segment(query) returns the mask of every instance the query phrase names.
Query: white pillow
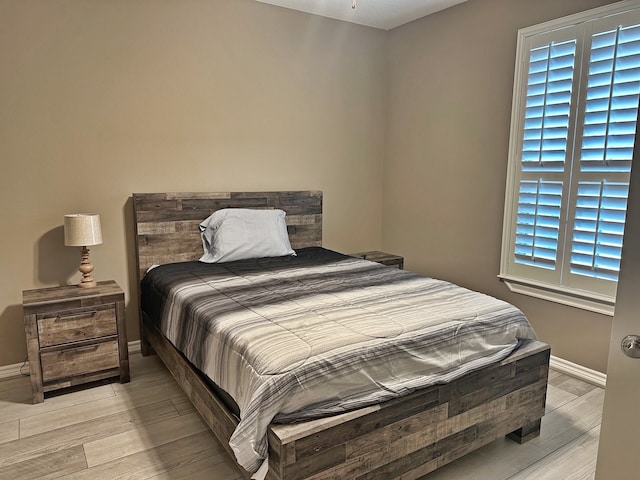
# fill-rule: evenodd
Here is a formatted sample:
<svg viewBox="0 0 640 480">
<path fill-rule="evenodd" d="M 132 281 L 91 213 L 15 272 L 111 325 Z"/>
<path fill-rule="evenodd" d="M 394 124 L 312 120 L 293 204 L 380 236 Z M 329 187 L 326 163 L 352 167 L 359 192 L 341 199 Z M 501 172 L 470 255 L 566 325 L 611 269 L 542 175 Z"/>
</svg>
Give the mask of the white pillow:
<svg viewBox="0 0 640 480">
<path fill-rule="evenodd" d="M 295 251 L 291 248 L 285 220 L 285 212 L 279 209 L 269 210 L 258 210 L 234 208 L 217 210 L 199 225 L 204 251 L 200 261 L 207 263 L 227 262 L 244 259 L 295 255 Z"/>
</svg>

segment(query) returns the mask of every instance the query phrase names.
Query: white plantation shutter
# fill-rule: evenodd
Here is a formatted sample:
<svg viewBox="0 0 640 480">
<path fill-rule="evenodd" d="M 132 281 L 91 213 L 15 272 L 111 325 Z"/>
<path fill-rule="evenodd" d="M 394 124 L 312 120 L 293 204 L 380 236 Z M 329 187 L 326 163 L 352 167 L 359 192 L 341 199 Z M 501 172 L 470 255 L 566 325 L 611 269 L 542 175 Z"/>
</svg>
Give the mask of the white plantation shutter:
<svg viewBox="0 0 640 480">
<path fill-rule="evenodd" d="M 580 163 L 582 171 L 615 171 L 630 172 L 632 159 L 640 89 L 640 24 L 629 27 L 620 27 L 613 31 L 603 32 L 593 35 L 589 64 L 589 68 Z"/>
<path fill-rule="evenodd" d="M 572 273 L 617 282 L 621 257 L 627 199 L 640 95 L 640 25 L 633 25 L 593 34 L 591 44 L 581 150 L 571 248 L 570 269 Z"/>
<path fill-rule="evenodd" d="M 553 175 L 545 176 L 554 172 L 563 172 L 565 167 L 569 134 L 569 124 L 576 49 L 576 39 L 563 42 L 554 42 L 530 50 L 525 106 L 521 163 L 521 177 L 519 188 L 514 251 L 514 262 L 549 269 L 556 268 L 560 228 L 563 182 L 553 179 Z"/>
<path fill-rule="evenodd" d="M 518 200 L 518 211 L 514 254 L 517 262 L 547 268 L 555 268 L 557 259 L 558 241 L 560 225 L 562 190 L 562 182 L 557 182 L 538 180 L 522 180 L 520 184 L 520 188 Z"/>
<path fill-rule="evenodd" d="M 539 48 L 532 49 L 530 57 L 526 101 L 522 155 L 523 170 L 542 169 L 549 171 L 563 171 L 566 156 L 573 76 L 575 59 L 576 40 L 557 44 L 553 43 Z"/>
<path fill-rule="evenodd" d="M 629 183 L 610 183 L 602 182 L 580 182 L 578 187 L 570 259 L 571 271 L 578 274 L 616 281 L 620 265 L 625 216 Z"/>
<path fill-rule="evenodd" d="M 636 2 L 624 2 L 618 6 L 597 8 L 592 19 L 588 13 L 570 17 L 565 21 L 526 29 L 520 33 L 518 52 L 522 67 L 517 67 L 513 114 L 501 268 L 501 277 L 510 285 L 527 285 L 525 294 L 539 288 L 545 292 L 542 297 L 577 306 L 585 298 L 613 306 L 621 257 L 630 173 L 633 155 L 640 97 L 640 5 Z"/>
</svg>

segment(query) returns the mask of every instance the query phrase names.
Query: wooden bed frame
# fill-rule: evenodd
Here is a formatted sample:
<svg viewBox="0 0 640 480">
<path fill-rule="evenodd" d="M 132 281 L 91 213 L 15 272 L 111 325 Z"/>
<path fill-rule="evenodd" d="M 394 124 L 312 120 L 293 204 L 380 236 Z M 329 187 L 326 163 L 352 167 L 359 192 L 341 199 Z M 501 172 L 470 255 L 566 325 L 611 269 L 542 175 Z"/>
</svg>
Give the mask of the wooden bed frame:
<svg viewBox="0 0 640 480">
<path fill-rule="evenodd" d="M 538 435 L 545 406 L 550 348 L 539 341 L 527 341 L 506 359 L 471 373 L 448 384 L 433 386 L 398 399 L 335 416 L 288 425 L 271 425 L 268 432 L 269 452 L 268 480 L 367 480 L 416 479 L 472 451 L 505 435 L 521 443 Z M 138 281 L 151 265 L 199 259 L 203 251 L 197 225 L 215 210 L 230 207 L 261 208 L 281 208 L 285 211 L 292 248 L 322 245 L 322 191 L 297 192 L 225 193 L 167 193 L 133 194 Z M 165 364 L 215 435 L 232 456 L 228 441 L 238 421 L 190 362 L 141 314 L 141 341 L 143 355 L 155 351 Z"/>
</svg>

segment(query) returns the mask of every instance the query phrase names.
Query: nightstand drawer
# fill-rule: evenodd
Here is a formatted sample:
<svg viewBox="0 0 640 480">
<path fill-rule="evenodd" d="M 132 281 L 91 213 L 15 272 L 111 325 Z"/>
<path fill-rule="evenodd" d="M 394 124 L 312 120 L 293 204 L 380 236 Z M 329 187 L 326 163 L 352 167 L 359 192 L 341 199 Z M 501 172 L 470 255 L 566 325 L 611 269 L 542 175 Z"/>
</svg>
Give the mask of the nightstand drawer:
<svg viewBox="0 0 640 480">
<path fill-rule="evenodd" d="M 117 333 L 115 305 L 101 305 L 95 307 L 79 310 L 42 314 L 37 315 L 38 333 L 40 348 L 44 347 L 114 335 Z"/>
<path fill-rule="evenodd" d="M 99 343 L 65 348 L 44 352 L 40 354 L 43 381 L 46 382 L 62 378 L 76 376 L 113 368 L 118 368 L 119 364 L 118 344 L 117 339 Z"/>
</svg>

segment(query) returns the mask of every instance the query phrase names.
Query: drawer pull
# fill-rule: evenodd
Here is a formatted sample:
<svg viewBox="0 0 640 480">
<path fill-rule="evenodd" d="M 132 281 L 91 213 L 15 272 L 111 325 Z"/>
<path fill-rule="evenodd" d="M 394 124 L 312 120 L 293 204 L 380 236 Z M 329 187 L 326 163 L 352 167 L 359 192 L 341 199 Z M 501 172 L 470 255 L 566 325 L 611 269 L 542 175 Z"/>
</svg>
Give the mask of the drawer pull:
<svg viewBox="0 0 640 480">
<path fill-rule="evenodd" d="M 94 317 L 98 314 L 97 310 L 95 310 L 88 312 L 76 313 L 72 313 L 64 314 L 56 316 L 55 321 L 63 320 L 71 318 L 85 317 L 87 316 Z"/>
<path fill-rule="evenodd" d="M 66 349 L 60 351 L 60 354 L 75 353 L 77 353 L 92 350 L 97 350 L 100 346 L 96 344 L 92 345 L 89 345 L 81 347 L 77 347 Z"/>
</svg>

